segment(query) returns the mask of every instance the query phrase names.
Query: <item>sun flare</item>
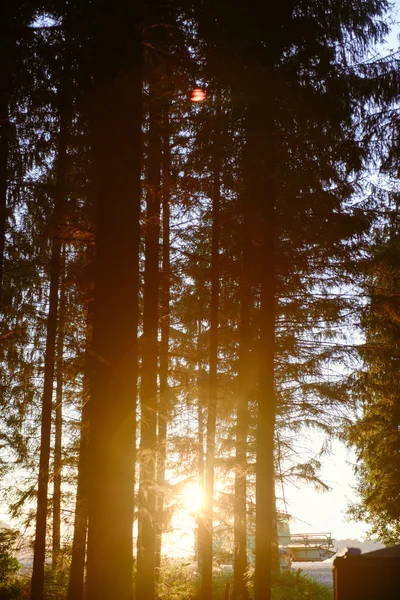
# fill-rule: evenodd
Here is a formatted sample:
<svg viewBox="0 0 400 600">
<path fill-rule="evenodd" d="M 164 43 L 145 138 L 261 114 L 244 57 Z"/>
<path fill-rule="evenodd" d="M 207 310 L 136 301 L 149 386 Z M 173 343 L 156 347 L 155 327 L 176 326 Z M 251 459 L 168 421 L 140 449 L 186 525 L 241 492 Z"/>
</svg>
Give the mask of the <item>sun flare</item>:
<svg viewBox="0 0 400 600">
<path fill-rule="evenodd" d="M 203 501 L 203 494 L 198 484 L 190 483 L 185 486 L 183 493 L 183 501 L 184 509 L 190 514 L 198 513 L 202 507 Z"/>
</svg>

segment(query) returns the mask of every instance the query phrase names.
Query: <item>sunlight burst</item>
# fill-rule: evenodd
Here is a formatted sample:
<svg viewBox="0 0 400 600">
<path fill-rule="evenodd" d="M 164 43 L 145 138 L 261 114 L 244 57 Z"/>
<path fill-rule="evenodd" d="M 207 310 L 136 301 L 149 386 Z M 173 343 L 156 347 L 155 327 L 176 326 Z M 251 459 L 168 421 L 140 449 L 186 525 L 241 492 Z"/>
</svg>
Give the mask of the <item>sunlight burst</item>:
<svg viewBox="0 0 400 600">
<path fill-rule="evenodd" d="M 185 486 L 183 493 L 183 504 L 186 511 L 191 514 L 199 512 L 202 506 L 203 502 L 203 494 L 198 484 L 194 483 L 190 483 Z"/>
</svg>

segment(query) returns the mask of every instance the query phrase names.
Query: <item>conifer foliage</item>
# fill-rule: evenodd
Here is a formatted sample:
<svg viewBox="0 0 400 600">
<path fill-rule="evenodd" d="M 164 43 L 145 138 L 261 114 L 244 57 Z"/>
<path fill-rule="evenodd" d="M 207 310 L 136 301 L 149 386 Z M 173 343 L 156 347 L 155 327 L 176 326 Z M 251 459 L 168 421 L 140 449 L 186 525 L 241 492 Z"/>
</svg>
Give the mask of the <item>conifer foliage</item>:
<svg viewBox="0 0 400 600">
<path fill-rule="evenodd" d="M 35 530 L 31 599 L 51 597 L 45 578 L 46 556 L 51 556 L 54 581 L 63 567 L 63 547 L 71 540 L 72 554 L 67 593 L 68 600 L 153 599 L 163 596 L 163 541 L 184 487 L 198 482 L 204 501 L 196 516 L 196 552 L 201 600 L 212 599 L 215 561 L 219 553 L 233 562 L 232 597 L 260 600 L 270 599 L 276 539 L 275 485 L 282 444 L 290 449 L 291 432 L 307 424 L 329 430 L 331 415 L 337 415 L 349 394 L 343 379 L 326 379 L 326 364 L 344 359 L 339 339 L 353 302 L 337 291 L 354 276 L 354 258 L 364 251 L 372 221 L 366 202 L 356 200 L 382 119 L 373 110 L 393 103 L 388 64 L 368 64 L 370 49 L 385 36 L 386 0 L 351 1 L 327 0 L 281 0 L 273 11 L 262 0 L 234 3 L 221 0 L 188 2 L 58 0 L 4 3 L 0 17 L 0 249 L 1 362 L 0 405 L 1 475 L 10 512 Z M 398 238 L 396 232 L 373 253 L 387 268 L 364 278 L 370 299 L 361 323 L 366 333 L 365 366 L 352 389 L 361 395 L 365 411 L 348 436 L 362 451 L 359 475 L 362 505 L 357 514 L 370 514 L 376 531 L 388 540 L 398 536 L 398 413 L 396 368 Z M 318 480 L 315 463 L 288 467 L 288 472 Z M 357 119 L 368 114 L 369 129 L 362 129 Z"/>
<path fill-rule="evenodd" d="M 398 390 L 399 334 L 399 244 L 397 219 L 395 215 L 395 221 L 383 229 L 383 235 L 379 235 L 371 258 L 368 262 L 368 275 L 366 279 L 367 303 L 363 310 L 362 320 L 365 342 L 360 349 L 362 366 L 356 377 L 353 388 L 360 407 L 359 416 L 352 425 L 347 428 L 347 439 L 355 446 L 359 460 L 356 469 L 357 490 L 361 499 L 350 507 L 349 511 L 352 518 L 365 520 L 370 525 L 370 533 L 389 545 L 398 543 L 400 534 L 400 516 L 398 499 L 400 491 L 400 407 Z"/>
</svg>

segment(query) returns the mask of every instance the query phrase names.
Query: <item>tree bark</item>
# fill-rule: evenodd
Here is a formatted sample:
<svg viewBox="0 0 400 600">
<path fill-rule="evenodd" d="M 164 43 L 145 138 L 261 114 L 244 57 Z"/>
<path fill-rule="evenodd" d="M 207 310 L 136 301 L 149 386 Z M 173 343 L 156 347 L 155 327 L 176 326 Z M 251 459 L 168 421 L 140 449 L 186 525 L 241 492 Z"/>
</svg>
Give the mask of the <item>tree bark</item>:
<svg viewBox="0 0 400 600">
<path fill-rule="evenodd" d="M 205 477 L 204 434 L 204 390 L 203 373 L 202 338 L 203 331 L 202 322 L 204 303 L 204 290 L 205 286 L 204 269 L 204 265 L 199 260 L 198 269 L 199 273 L 198 278 L 198 293 L 197 297 L 198 301 L 197 328 L 196 334 L 197 338 L 196 348 L 197 366 L 197 379 L 196 383 L 197 387 L 197 409 L 198 445 L 197 454 L 198 476 L 198 485 L 204 505 Z M 196 555 L 199 571 L 201 573 L 203 540 L 203 530 L 204 526 L 203 511 L 204 506 L 199 506 L 199 512 L 197 516 L 197 530 L 195 543 L 196 547 Z"/>
<path fill-rule="evenodd" d="M 91 345 L 92 316 L 92 312 L 89 306 L 87 320 L 87 332 L 85 361 L 83 378 L 82 403 L 79 452 L 77 485 L 76 494 L 74 528 L 71 559 L 70 575 L 68 585 L 67 600 L 82 600 L 84 596 L 84 572 L 86 553 L 87 534 L 88 522 L 88 492 L 89 470 L 89 444 L 90 394 L 88 376 L 89 358 L 88 351 Z"/>
<path fill-rule="evenodd" d="M 279 572 L 280 570 L 279 542 L 278 533 L 279 518 L 278 513 L 276 507 L 276 501 L 275 478 L 276 473 L 274 468 L 274 480 L 272 488 L 272 493 L 273 519 L 272 545 L 271 568 L 272 572 Z"/>
<path fill-rule="evenodd" d="M 78 472 L 73 540 L 72 549 L 70 573 L 67 600 L 82 600 L 84 593 L 84 572 L 86 551 L 88 513 L 88 479 L 89 475 L 88 471 L 89 447 L 89 403 L 88 390 L 86 390 L 83 397 L 81 423 L 81 432 L 79 453 Z"/>
<path fill-rule="evenodd" d="M 256 491 L 256 560 L 255 583 L 255 600 L 265 600 L 270 599 L 274 509 L 272 487 L 274 483 L 274 436 L 275 414 L 274 379 L 274 327 L 275 303 L 273 267 L 271 259 L 272 244 L 270 239 L 265 239 L 263 248 L 265 261 L 263 266 L 264 270 L 261 293 L 261 303 L 260 352 L 259 396 L 257 424 Z"/>
<path fill-rule="evenodd" d="M 93 310 L 93 340 L 90 352 L 90 404 L 89 511 L 87 571 L 87 600 L 131 600 L 133 596 L 133 510 L 136 410 L 138 263 L 142 144 L 141 140 L 142 66 L 142 3 L 116 0 L 110 12 L 109 2 L 99 0 L 87 26 L 93 41 L 93 87 L 88 101 L 92 140 L 96 238 L 95 283 Z"/>
<path fill-rule="evenodd" d="M 212 589 L 213 533 L 212 529 L 213 513 L 214 478 L 217 399 L 218 340 L 219 296 L 219 241 L 220 199 L 220 119 L 221 115 L 220 96 L 218 92 L 217 97 L 213 151 L 213 188 L 212 211 L 211 283 L 210 333 L 209 385 L 208 389 L 206 454 L 205 475 L 204 523 L 202 535 L 201 596 L 202 600 L 210 600 L 212 596 Z"/>
<path fill-rule="evenodd" d="M 276 404 L 274 385 L 274 377 L 276 292 L 275 269 L 275 226 L 274 219 L 275 205 L 274 158 L 273 149 L 268 145 L 273 138 L 273 124 L 265 122 L 265 117 L 261 112 L 263 107 L 259 107 L 261 113 L 255 112 L 255 120 L 251 122 L 251 135 L 255 135 L 257 140 L 253 164 L 255 172 L 253 182 L 258 185 L 254 192 L 258 201 L 257 211 L 262 225 L 262 235 L 259 266 L 261 298 L 260 311 L 260 334 L 258 354 L 259 371 L 258 376 L 258 405 L 256 451 L 256 535 L 255 600 L 271 600 L 271 576 L 274 511 L 273 502 L 274 470 L 274 435 Z"/>
<path fill-rule="evenodd" d="M 169 365 L 170 306 L 170 212 L 171 178 L 170 174 L 171 164 L 169 132 L 169 122 L 168 103 L 164 101 L 163 110 L 163 145 L 162 168 L 163 179 L 162 198 L 162 269 L 160 314 L 161 320 L 160 374 L 160 396 L 158 416 L 158 440 L 157 463 L 157 510 L 156 533 L 155 564 L 155 581 L 157 586 L 160 577 L 161 555 L 164 512 L 164 498 L 166 457 L 167 427 L 170 410 L 169 385 L 168 381 Z"/>
<path fill-rule="evenodd" d="M 149 155 L 147 185 L 147 204 L 145 230 L 145 268 L 144 281 L 141 390 L 141 425 L 139 511 L 136 590 L 136 597 L 141 600 L 153 600 L 155 589 L 155 525 L 157 517 L 156 510 L 156 454 L 157 432 L 157 378 L 158 366 L 159 276 L 160 192 L 161 152 L 161 130 L 160 125 L 161 117 L 160 104 L 154 93 L 156 88 L 150 82 L 150 94 Z"/>
<path fill-rule="evenodd" d="M 57 347 L 56 403 L 55 408 L 55 440 L 54 453 L 53 476 L 53 528 L 52 551 L 52 569 L 57 570 L 59 564 L 61 545 L 61 481 L 62 459 L 62 437 L 63 371 L 63 361 L 65 326 L 65 244 L 62 250 L 60 269 L 61 273 L 60 278 L 60 299 Z"/>
<path fill-rule="evenodd" d="M 248 421 L 248 404 L 251 384 L 250 365 L 251 334 L 250 328 L 251 292 L 251 281 L 249 276 L 251 265 L 250 255 L 251 251 L 251 245 L 249 203 L 249 198 L 245 195 L 242 200 L 242 261 L 240 283 L 240 323 L 239 358 L 237 384 L 237 395 L 236 448 L 235 490 L 234 509 L 234 576 L 232 598 L 241 597 L 245 599 L 249 597 L 246 582 L 247 556 L 247 445 Z"/>
</svg>

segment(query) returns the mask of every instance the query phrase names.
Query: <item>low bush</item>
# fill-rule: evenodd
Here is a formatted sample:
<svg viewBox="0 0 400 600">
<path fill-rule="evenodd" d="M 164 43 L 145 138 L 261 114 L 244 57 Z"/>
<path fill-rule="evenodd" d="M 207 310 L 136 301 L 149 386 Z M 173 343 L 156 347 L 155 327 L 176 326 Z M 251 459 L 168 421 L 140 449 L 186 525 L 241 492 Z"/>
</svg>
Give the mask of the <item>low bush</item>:
<svg viewBox="0 0 400 600">
<path fill-rule="evenodd" d="M 302 574 L 301 570 L 294 571 L 289 569 L 285 569 L 280 573 L 274 574 L 273 583 L 272 596 L 273 600 L 332 600 L 333 594 L 330 588 L 315 581 Z"/>
<path fill-rule="evenodd" d="M 162 562 L 159 595 L 160 600 L 197 600 L 200 596 L 200 578 L 195 564 L 176 559 L 164 559 Z M 272 600 L 333 600 L 333 595 L 331 589 L 305 576 L 300 570 L 296 571 L 286 569 L 281 572 L 273 574 Z M 232 593 L 233 573 L 232 567 L 223 567 L 219 568 L 215 565 L 213 579 L 213 600 L 224 600 L 227 583 L 230 587 L 230 598 Z M 252 577 L 250 577 L 248 586 L 251 599 L 253 596 Z"/>
<path fill-rule="evenodd" d="M 6 528 L 2 528 L 0 531 L 0 600 L 12 600 L 18 597 L 20 593 L 20 588 L 15 576 L 21 566 L 17 559 L 12 554 L 16 540 L 19 534 L 18 531 Z"/>
<path fill-rule="evenodd" d="M 160 600 L 189 600 L 196 596 L 197 573 L 196 569 L 196 565 L 179 559 L 164 558 L 161 562 L 160 582 L 158 589 L 158 596 Z"/>
<path fill-rule="evenodd" d="M 158 590 L 158 600 L 198 600 L 200 596 L 200 578 L 196 563 L 189 562 L 179 559 L 164 558 L 161 565 L 160 580 Z M 304 575 L 301 570 L 293 571 L 288 569 L 273 575 L 272 600 L 332 600 L 333 596 L 332 591 L 326 586 L 320 584 Z M 60 562 L 60 568 L 56 571 L 52 571 L 47 565 L 45 571 L 45 589 L 44 600 L 62 600 L 66 598 L 68 575 L 68 560 Z M 30 578 L 25 576 L 6 580 L 3 585 L 0 581 L 0 600 L 29 600 L 30 593 Z M 225 600 L 227 584 L 229 586 L 229 599 L 232 595 L 233 571 L 232 567 L 219 567 L 215 565 L 213 579 L 213 600 Z M 253 596 L 253 583 L 252 578 L 250 574 L 248 587 L 251 600 Z"/>
</svg>

